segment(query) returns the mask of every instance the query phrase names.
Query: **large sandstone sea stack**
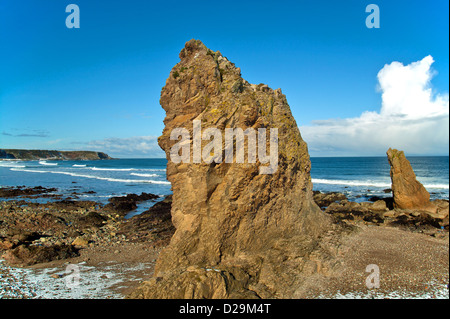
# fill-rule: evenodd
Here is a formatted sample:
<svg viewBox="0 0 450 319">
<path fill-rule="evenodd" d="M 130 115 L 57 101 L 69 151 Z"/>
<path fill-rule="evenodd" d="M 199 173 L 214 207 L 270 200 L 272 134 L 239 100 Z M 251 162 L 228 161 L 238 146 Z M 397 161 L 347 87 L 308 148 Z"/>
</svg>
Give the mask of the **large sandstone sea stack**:
<svg viewBox="0 0 450 319">
<path fill-rule="evenodd" d="M 263 84 L 253 85 L 242 79 L 240 70 L 219 52 L 213 52 L 197 39 L 186 43 L 179 56 L 181 61 L 172 69 L 161 94 L 160 103 L 166 112 L 165 125 L 159 144 L 168 157 L 167 178 L 172 183 L 173 199 L 171 211 L 173 223 L 176 229 L 169 245 L 161 253 L 157 261 L 154 277 L 131 294 L 131 298 L 294 298 L 307 277 L 326 268 L 325 263 L 318 261 L 320 237 L 332 227 L 330 220 L 313 201 L 309 154 L 286 100 L 280 89 L 274 90 Z M 260 161 L 237 163 L 235 151 L 232 164 L 228 162 L 215 163 L 195 162 L 191 141 L 190 162 L 173 163 L 170 156 L 171 148 L 180 141 L 171 139 L 171 132 L 176 128 L 186 128 L 193 137 L 193 123 L 200 120 L 202 132 L 209 128 L 217 128 L 223 131 L 228 128 L 254 129 L 263 128 L 278 128 L 278 162 L 274 174 L 260 174 L 260 168 L 269 165 Z M 268 138 L 265 142 L 268 153 L 271 144 Z M 202 148 L 209 143 L 210 139 L 201 141 Z M 248 145 L 246 141 L 245 150 L 247 155 Z M 225 151 L 225 141 L 222 145 Z"/>
</svg>

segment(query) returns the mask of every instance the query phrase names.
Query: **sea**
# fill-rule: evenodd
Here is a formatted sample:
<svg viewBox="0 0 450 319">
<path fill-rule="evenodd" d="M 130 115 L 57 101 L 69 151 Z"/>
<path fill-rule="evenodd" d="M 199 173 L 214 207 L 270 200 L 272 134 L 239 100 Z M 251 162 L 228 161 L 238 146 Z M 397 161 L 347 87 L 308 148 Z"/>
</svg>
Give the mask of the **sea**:
<svg viewBox="0 0 450 319">
<path fill-rule="evenodd" d="M 361 202 L 369 200 L 375 197 L 383 198 L 392 196 L 391 191 L 390 166 L 386 157 L 311 157 L 311 176 L 313 184 L 313 189 L 322 192 L 338 192 L 343 193 L 352 201 Z M 416 175 L 417 180 L 422 183 L 429 193 L 432 200 L 437 199 L 449 199 L 449 156 L 408 156 L 408 159 Z"/>
<path fill-rule="evenodd" d="M 162 200 L 167 195 L 171 194 L 171 186 L 166 177 L 166 169 L 167 159 L 122 159 L 87 161 L 52 161 L 48 160 L 32 161 L 22 161 L 18 160 L 0 161 L 0 186 L 16 186 L 56 188 L 55 194 L 61 194 L 63 199 L 68 198 L 74 200 L 90 200 L 102 203 L 107 203 L 109 198 L 116 196 L 123 196 L 130 193 L 139 194 L 143 192 L 159 195 Z M 324 192 L 337 192 L 344 193 L 350 201 L 360 202 L 393 196 L 389 191 L 391 184 L 389 173 L 390 168 L 386 157 L 311 157 L 311 177 L 313 185 L 313 190 Z M 430 193 L 432 199 L 449 199 L 449 156 L 435 156 L 433 157 L 408 157 L 418 179 Z M 154 202 L 142 203 L 130 216 L 138 214 L 152 206 Z M 56 200 L 51 198 L 26 199 L 42 202 Z"/>
</svg>

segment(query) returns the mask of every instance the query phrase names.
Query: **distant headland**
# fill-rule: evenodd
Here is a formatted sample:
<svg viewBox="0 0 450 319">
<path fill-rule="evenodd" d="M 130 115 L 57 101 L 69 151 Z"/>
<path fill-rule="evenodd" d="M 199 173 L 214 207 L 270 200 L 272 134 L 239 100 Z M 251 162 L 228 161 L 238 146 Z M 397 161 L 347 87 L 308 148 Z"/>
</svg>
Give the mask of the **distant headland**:
<svg viewBox="0 0 450 319">
<path fill-rule="evenodd" d="M 101 152 L 89 151 L 68 151 L 46 150 L 36 150 L 14 149 L 0 149 L 0 159 L 36 160 L 96 160 L 113 159 L 105 153 Z"/>
</svg>

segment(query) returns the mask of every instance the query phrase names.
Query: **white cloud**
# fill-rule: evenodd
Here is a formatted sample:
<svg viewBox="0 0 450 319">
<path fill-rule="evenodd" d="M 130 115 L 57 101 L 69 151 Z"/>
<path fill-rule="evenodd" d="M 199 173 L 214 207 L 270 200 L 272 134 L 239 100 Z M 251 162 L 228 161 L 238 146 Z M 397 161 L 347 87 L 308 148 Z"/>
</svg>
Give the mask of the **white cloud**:
<svg viewBox="0 0 450 319">
<path fill-rule="evenodd" d="M 336 119 L 313 121 L 311 125 L 300 127 L 304 140 L 308 143 L 310 152 L 312 156 L 327 155 L 325 156 L 382 155 L 390 147 L 398 148 L 410 154 L 424 155 L 429 154 L 448 154 L 449 142 L 449 94 L 435 95 L 432 90 L 430 81 L 434 75 L 431 66 L 434 61 L 430 55 L 423 59 L 405 66 L 399 62 L 393 62 L 383 67 L 378 74 L 379 90 L 382 95 L 382 104 L 379 112 L 365 112 L 356 118 Z"/>
<path fill-rule="evenodd" d="M 135 136 L 137 137 L 121 138 L 112 137 L 99 140 L 95 140 L 85 143 L 76 142 L 72 144 L 81 144 L 80 149 L 100 151 L 104 152 L 113 157 L 130 158 L 140 157 L 155 158 L 164 158 L 165 154 L 161 149 L 157 143 L 157 137 L 153 136 Z"/>
</svg>

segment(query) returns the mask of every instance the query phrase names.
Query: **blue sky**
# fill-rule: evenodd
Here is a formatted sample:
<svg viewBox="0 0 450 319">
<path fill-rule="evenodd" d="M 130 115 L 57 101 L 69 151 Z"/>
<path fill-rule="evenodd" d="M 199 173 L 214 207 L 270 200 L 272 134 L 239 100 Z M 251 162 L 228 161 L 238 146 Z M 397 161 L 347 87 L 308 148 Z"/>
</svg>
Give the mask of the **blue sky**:
<svg viewBox="0 0 450 319">
<path fill-rule="evenodd" d="M 447 0 L 419 1 L 352 0 L 340 1 L 200 1 L 88 0 L 55 1 L 47 0 L 0 0 L 0 148 L 70 149 L 89 149 L 103 151 L 115 157 L 164 157 L 155 140 L 163 130 L 164 112 L 159 104 L 159 94 L 171 69 L 179 60 L 178 55 L 185 42 L 193 38 L 202 40 L 211 50 L 218 50 L 241 69 L 243 77 L 251 83 L 265 83 L 274 89 L 282 88 L 312 156 L 383 156 L 388 147 L 397 147 L 412 155 L 448 155 L 449 21 Z M 80 29 L 68 29 L 65 24 L 67 4 L 76 3 L 80 9 Z M 366 6 L 373 3 L 380 7 L 380 29 L 366 28 Z"/>
</svg>

